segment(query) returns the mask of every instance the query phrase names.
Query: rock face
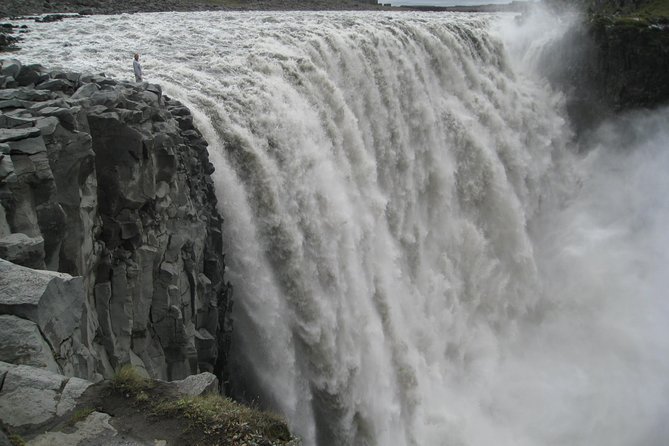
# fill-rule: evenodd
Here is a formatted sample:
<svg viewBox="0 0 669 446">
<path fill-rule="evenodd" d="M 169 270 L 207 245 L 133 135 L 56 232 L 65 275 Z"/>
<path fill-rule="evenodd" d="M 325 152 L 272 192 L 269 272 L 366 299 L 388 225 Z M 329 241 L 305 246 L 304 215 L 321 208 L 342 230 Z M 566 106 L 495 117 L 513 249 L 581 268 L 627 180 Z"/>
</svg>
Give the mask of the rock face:
<svg viewBox="0 0 669 446">
<path fill-rule="evenodd" d="M 16 365 L 0 362 L 0 381 L 2 385 L 0 389 L 0 419 L 7 425 L 15 428 L 28 427 L 40 425 L 74 410 L 76 401 L 92 383 L 78 378 L 71 378 L 38 368 L 22 365 Z"/>
<path fill-rule="evenodd" d="M 594 0 L 552 0 L 549 4 L 575 6 L 589 13 L 546 52 L 541 65 L 552 82 L 567 93 L 568 106 L 574 122 L 582 127 L 588 128 L 610 114 L 637 108 L 651 108 L 669 103 L 669 19 L 654 10 L 649 0 L 620 0 L 613 2 Z"/>
<path fill-rule="evenodd" d="M 66 274 L 34 270 L 18 266 L 0 259 L 0 326 L 3 330 L 0 345 L 3 360 L 21 364 L 36 365 L 43 364 L 48 369 L 58 373 L 65 372 L 70 375 L 93 376 L 95 372 L 95 366 L 87 345 L 82 342 L 82 316 L 86 303 L 82 277 L 72 277 Z M 59 365 L 53 367 L 54 359 Z"/>
<path fill-rule="evenodd" d="M 218 389 L 219 385 L 218 380 L 215 375 L 207 372 L 204 372 L 197 375 L 192 375 L 182 380 L 174 381 L 171 383 L 179 393 L 184 395 L 195 396 L 218 393 Z"/>
<path fill-rule="evenodd" d="M 603 98 L 615 111 L 633 108 L 657 106 L 669 102 L 669 25 L 658 26 L 650 23 L 622 20 L 614 20 L 599 18 L 591 23 L 590 33 L 598 49 L 593 64 L 593 73 L 591 77 L 594 84 L 598 85 Z"/>
<path fill-rule="evenodd" d="M 122 83 L 100 76 L 48 71 L 40 66 L 26 66 L 15 60 L 3 60 L 0 66 L 0 85 L 13 85 L 0 90 L 0 256 L 8 261 L 0 263 L 0 310 L 0 328 L 27 334 L 18 339 L 0 338 L 0 360 L 37 365 L 71 376 L 87 378 L 108 377 L 122 364 L 131 363 L 157 379 L 178 380 L 204 370 L 224 379 L 229 330 L 230 288 L 225 282 L 221 232 L 222 220 L 217 210 L 206 143 L 192 123 L 192 117 L 185 107 L 163 95 L 159 85 Z M 15 349 L 7 346 L 23 342 L 19 354 L 2 353 Z"/>
<path fill-rule="evenodd" d="M 19 42 L 20 37 L 13 35 L 14 30 L 14 26 L 10 24 L 6 24 L 2 23 L 4 24 L 0 24 L 0 52 L 17 48 L 15 44 Z"/>
</svg>

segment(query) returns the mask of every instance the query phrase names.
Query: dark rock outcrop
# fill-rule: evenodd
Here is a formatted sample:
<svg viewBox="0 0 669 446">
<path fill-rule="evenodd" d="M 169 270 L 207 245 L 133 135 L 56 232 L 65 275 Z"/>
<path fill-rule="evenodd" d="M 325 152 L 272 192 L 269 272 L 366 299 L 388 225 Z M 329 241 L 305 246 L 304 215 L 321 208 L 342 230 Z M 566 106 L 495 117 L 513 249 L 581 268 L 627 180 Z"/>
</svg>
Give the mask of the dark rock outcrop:
<svg viewBox="0 0 669 446">
<path fill-rule="evenodd" d="M 581 16 L 582 20 L 571 28 L 561 41 L 555 43 L 546 53 L 541 65 L 552 82 L 567 93 L 568 106 L 573 122 L 582 128 L 590 128 L 602 119 L 612 114 L 632 109 L 657 107 L 669 103 L 669 21 L 662 10 L 655 10 L 648 0 L 619 0 L 615 2 L 567 0 L 553 0 L 549 3 L 560 10 L 568 6 L 588 12 Z"/>
<path fill-rule="evenodd" d="M 632 20 L 614 20 L 603 18 L 598 18 L 591 21 L 590 34 L 598 50 L 593 61 L 592 82 L 599 87 L 600 94 L 610 107 L 617 111 L 633 108 L 654 107 L 669 102 L 669 25 L 658 25 Z"/>
<path fill-rule="evenodd" d="M 229 337 L 230 287 L 225 283 L 221 230 L 222 219 L 217 211 L 206 142 L 194 126 L 187 108 L 163 95 L 158 85 L 117 82 L 102 76 L 50 72 L 37 65 L 26 66 L 15 60 L 3 60 L 0 66 L 0 85 L 10 83 L 14 88 L 0 89 L 0 256 L 8 261 L 1 263 L 0 314 L 7 316 L 0 325 L 25 331 L 25 355 L 1 356 L 0 360 L 42 366 L 67 375 L 93 379 L 100 375 L 108 377 L 121 365 L 131 363 L 153 378 L 176 380 L 203 371 L 215 372 L 225 379 L 225 358 Z M 0 342 L 0 352 L 12 350 L 3 332 Z M 60 274 L 29 269 L 46 269 Z M 69 292 L 57 294 L 64 287 Z"/>
<path fill-rule="evenodd" d="M 0 23 L 0 52 L 17 49 L 17 43 L 22 39 L 15 34 L 16 29 L 25 27 L 25 25 L 22 27 L 8 23 Z M 21 28 L 19 32 L 23 32 L 26 30 Z"/>
</svg>

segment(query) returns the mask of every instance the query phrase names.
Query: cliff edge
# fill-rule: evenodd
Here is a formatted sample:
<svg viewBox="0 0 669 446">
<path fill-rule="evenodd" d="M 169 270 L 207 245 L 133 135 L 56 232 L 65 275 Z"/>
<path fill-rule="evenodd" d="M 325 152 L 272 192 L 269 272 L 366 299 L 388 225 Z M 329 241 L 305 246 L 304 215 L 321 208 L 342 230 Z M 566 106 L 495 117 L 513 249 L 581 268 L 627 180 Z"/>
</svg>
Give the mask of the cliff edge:
<svg viewBox="0 0 669 446">
<path fill-rule="evenodd" d="M 131 366 L 122 367 L 112 379 L 95 383 L 82 379 L 64 376 L 39 368 L 0 362 L 0 446 L 71 446 L 75 445 L 98 446 L 250 446 L 298 446 L 301 441 L 291 435 L 284 420 L 273 414 L 245 407 L 218 394 L 218 382 L 215 376 L 206 372 L 177 381 L 169 382 L 144 378 Z"/>
<path fill-rule="evenodd" d="M 0 61 L 0 259 L 0 321 L 0 361 L 46 368 L 55 373 L 97 381 L 112 376 L 123 364 L 131 364 L 146 377 L 175 381 L 200 372 L 212 372 L 224 383 L 227 378 L 227 355 L 230 331 L 231 288 L 225 281 L 221 231 L 222 219 L 217 210 L 206 143 L 194 125 L 189 110 L 163 94 L 158 84 L 120 82 L 97 75 L 49 71 L 38 65 L 26 66 L 15 60 Z"/>
<path fill-rule="evenodd" d="M 658 107 L 669 103 L 669 0 L 622 0 L 612 1 L 590 0 L 551 0 L 548 4 L 558 11 L 576 8 L 581 14 L 581 20 L 547 53 L 542 65 L 551 81 L 567 92 L 568 105 L 574 121 L 580 126 L 587 128 L 609 115 L 632 109 Z"/>
</svg>

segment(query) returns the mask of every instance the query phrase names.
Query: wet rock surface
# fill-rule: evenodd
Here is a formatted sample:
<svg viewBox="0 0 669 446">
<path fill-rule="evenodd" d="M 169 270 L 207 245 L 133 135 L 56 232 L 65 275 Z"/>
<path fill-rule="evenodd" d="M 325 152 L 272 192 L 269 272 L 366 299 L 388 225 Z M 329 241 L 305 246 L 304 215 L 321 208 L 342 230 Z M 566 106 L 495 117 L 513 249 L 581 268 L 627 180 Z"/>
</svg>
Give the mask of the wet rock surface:
<svg viewBox="0 0 669 446">
<path fill-rule="evenodd" d="M 43 367 L 63 375 L 92 379 L 111 376 L 122 364 L 133 364 L 149 376 L 164 380 L 178 380 L 203 371 L 212 372 L 222 380 L 226 379 L 226 357 L 229 340 L 231 287 L 225 282 L 221 232 L 222 219 L 217 211 L 206 142 L 192 123 L 192 117 L 183 105 L 163 95 L 159 85 L 117 82 L 102 76 L 49 71 L 38 65 L 25 66 L 15 59 L 0 62 L 0 85 L 11 83 L 11 88 L 0 89 L 0 258 L 0 302 L 1 328 L 0 360 Z M 19 331 L 26 336 L 8 336 Z"/>
<path fill-rule="evenodd" d="M 0 52 L 5 51 L 14 50 L 18 48 L 18 43 L 20 42 L 21 38 L 19 34 L 26 31 L 27 26 L 25 25 L 20 26 L 9 23 L 0 23 Z"/>
</svg>

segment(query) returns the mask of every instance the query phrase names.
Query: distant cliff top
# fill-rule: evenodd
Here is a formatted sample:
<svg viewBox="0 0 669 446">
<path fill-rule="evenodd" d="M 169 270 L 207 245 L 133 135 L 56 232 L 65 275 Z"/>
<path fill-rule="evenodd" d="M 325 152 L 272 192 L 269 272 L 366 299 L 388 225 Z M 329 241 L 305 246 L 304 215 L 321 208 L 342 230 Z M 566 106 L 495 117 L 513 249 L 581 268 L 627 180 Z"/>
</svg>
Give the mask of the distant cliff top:
<svg viewBox="0 0 669 446">
<path fill-rule="evenodd" d="M 335 1 L 327 0 L 1 0 L 0 5 L 0 17 L 8 17 L 37 14 L 58 13 L 111 14 L 138 12 L 182 11 L 219 10 L 352 10 L 379 9 L 383 7 L 374 0 L 339 0 Z"/>
<path fill-rule="evenodd" d="M 547 0 L 548 3 L 558 8 L 571 7 L 575 6 L 593 15 L 615 17 L 624 20 L 640 20 L 646 22 L 652 22 L 669 23 L 669 0 Z"/>
</svg>

